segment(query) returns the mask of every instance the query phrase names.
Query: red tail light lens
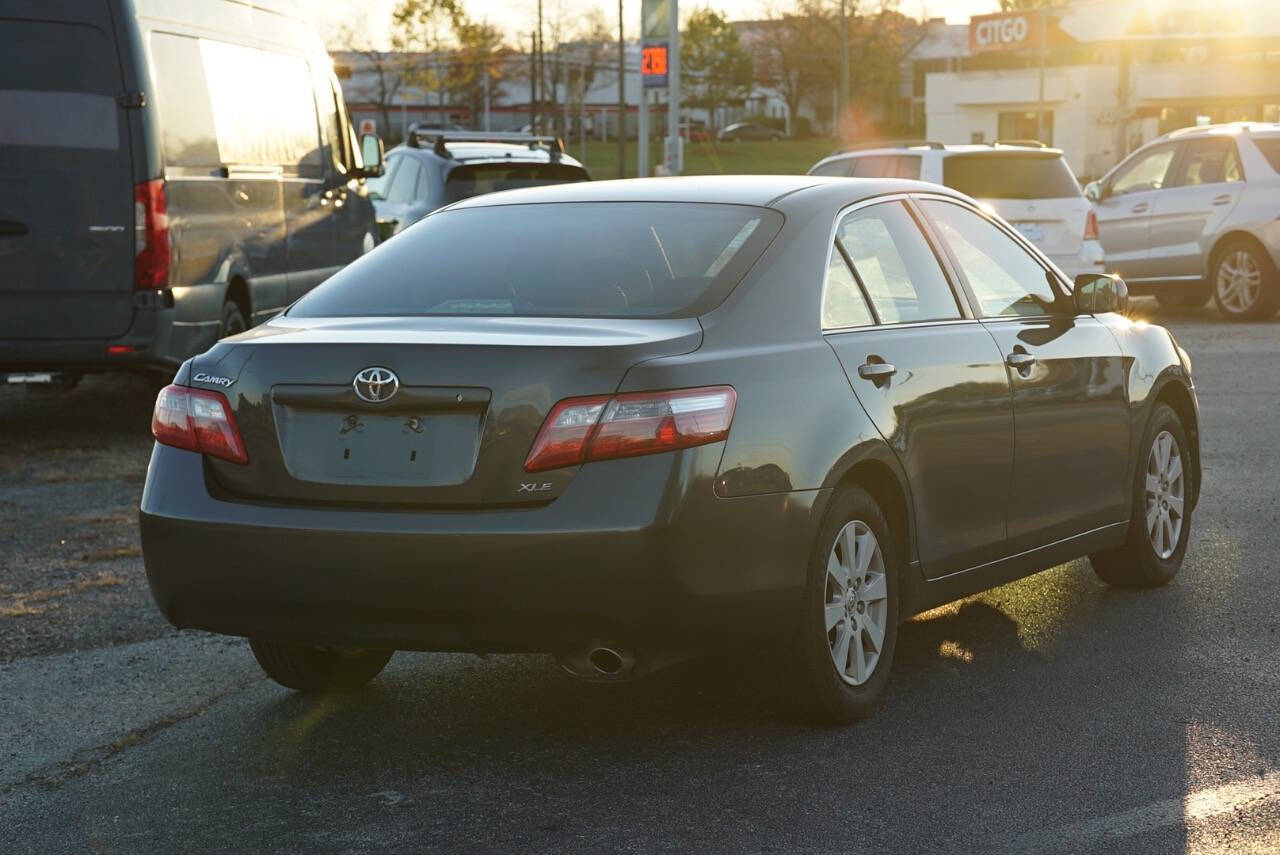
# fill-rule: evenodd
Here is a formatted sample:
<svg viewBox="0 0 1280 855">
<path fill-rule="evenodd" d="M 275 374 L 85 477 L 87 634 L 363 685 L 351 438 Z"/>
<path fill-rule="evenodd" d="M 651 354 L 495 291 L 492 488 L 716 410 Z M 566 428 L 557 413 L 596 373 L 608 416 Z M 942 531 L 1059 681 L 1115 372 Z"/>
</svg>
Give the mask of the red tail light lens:
<svg viewBox="0 0 1280 855">
<path fill-rule="evenodd" d="M 629 393 L 612 397 L 573 398 L 562 401 L 552 409 L 533 444 L 525 464 L 526 471 L 533 472 L 592 461 L 655 453 L 697 446 L 722 440 L 727 437 L 736 404 L 736 391 L 728 385 L 664 392 Z"/>
<path fill-rule="evenodd" d="M 135 290 L 160 290 L 168 287 L 171 258 L 169 236 L 169 225 L 163 180 L 157 179 L 135 185 Z"/>
<path fill-rule="evenodd" d="M 1095 240 L 1099 239 L 1099 235 L 1098 222 L 1096 214 L 1093 210 L 1090 210 L 1087 215 L 1084 233 L 1084 240 Z"/>
<path fill-rule="evenodd" d="M 160 392 L 155 405 L 152 422 L 152 434 L 159 443 L 198 452 L 239 464 L 248 463 L 247 454 L 226 397 L 220 392 L 169 385 Z"/>
</svg>

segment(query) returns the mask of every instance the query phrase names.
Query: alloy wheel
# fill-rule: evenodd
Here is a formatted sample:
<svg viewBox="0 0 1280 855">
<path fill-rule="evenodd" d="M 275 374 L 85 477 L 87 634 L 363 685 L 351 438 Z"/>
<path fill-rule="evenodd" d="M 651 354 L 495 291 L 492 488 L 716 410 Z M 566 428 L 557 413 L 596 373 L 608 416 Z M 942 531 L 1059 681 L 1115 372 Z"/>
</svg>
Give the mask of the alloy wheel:
<svg viewBox="0 0 1280 855">
<path fill-rule="evenodd" d="M 1232 313 L 1242 314 L 1251 310 L 1258 299 L 1261 290 L 1262 272 L 1258 262 L 1250 252 L 1244 249 L 1237 249 L 1224 257 L 1218 267 L 1215 286 L 1219 304 Z"/>
<path fill-rule="evenodd" d="M 845 525 L 836 538 L 827 562 L 825 593 L 825 625 L 833 664 L 843 680 L 852 685 L 861 685 L 871 678 L 882 653 L 889 616 L 888 589 L 883 554 L 875 534 L 863 521 L 855 520 Z"/>
<path fill-rule="evenodd" d="M 1145 491 L 1147 533 L 1156 555 L 1162 560 L 1168 560 L 1177 549 L 1184 521 L 1185 484 L 1183 463 L 1177 442 L 1169 431 L 1162 431 L 1155 438 L 1148 458 Z"/>
</svg>

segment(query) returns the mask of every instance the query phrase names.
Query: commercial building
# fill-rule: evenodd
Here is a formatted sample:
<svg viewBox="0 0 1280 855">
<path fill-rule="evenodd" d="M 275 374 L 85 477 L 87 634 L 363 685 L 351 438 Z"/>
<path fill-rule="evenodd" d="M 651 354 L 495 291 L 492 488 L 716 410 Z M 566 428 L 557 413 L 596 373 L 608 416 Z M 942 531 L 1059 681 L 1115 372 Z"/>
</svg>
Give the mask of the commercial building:
<svg viewBox="0 0 1280 855">
<path fill-rule="evenodd" d="M 1106 0 L 1052 8 L 974 17 L 966 26 L 932 21 L 906 58 L 912 70 L 912 107 L 928 138 L 950 143 L 990 142 L 999 139 L 1040 139 L 1063 149 L 1073 170 L 1082 178 L 1097 177 L 1134 148 L 1170 130 L 1191 125 L 1241 120 L 1280 121 L 1280 3 L 1208 4 L 1186 0 Z"/>
</svg>

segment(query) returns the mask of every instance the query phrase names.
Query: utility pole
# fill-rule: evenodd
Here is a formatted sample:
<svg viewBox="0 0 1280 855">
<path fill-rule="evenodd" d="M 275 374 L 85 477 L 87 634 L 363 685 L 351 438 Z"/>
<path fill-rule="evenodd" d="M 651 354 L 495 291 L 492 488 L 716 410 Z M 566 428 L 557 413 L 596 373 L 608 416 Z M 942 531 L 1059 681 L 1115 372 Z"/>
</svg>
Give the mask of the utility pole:
<svg viewBox="0 0 1280 855">
<path fill-rule="evenodd" d="M 538 117 L 531 129 L 535 133 L 545 133 L 545 125 L 543 113 L 543 100 L 545 100 L 545 94 L 542 90 L 545 80 L 544 74 L 545 46 L 543 40 L 543 0 L 538 0 L 537 7 L 537 39 L 538 43 L 537 56 L 537 77 L 539 82 Z"/>
<path fill-rule="evenodd" d="M 679 175 L 682 167 L 680 147 L 680 95 L 679 66 L 680 48 L 678 8 L 678 0 L 669 0 L 670 30 L 668 69 L 669 100 L 668 105 L 668 135 L 666 157 L 666 167 L 668 175 Z"/>
<path fill-rule="evenodd" d="M 1048 47 L 1047 41 L 1049 9 L 1043 6 L 1039 9 L 1040 25 L 1039 68 L 1038 93 L 1037 130 L 1037 138 L 1040 142 L 1048 144 L 1045 118 L 1045 78 Z"/>
<path fill-rule="evenodd" d="M 841 46 L 839 92 L 839 99 L 836 112 L 833 117 L 833 124 L 837 141 L 842 139 L 841 117 L 849 102 L 849 57 L 848 34 L 846 6 L 848 0 L 840 0 L 840 40 Z"/>
<path fill-rule="evenodd" d="M 625 84 L 626 60 L 624 31 L 623 0 L 618 0 L 618 174 L 619 178 L 626 178 L 626 91 Z"/>
<path fill-rule="evenodd" d="M 484 113 L 484 130 L 487 132 L 491 131 L 490 88 L 490 71 L 487 61 L 483 71 L 483 83 L 484 91 L 483 95 Z"/>
<path fill-rule="evenodd" d="M 531 132 L 535 130 L 536 126 L 537 92 L 537 34 L 535 30 L 531 35 L 530 70 L 530 87 L 529 120 Z"/>
</svg>

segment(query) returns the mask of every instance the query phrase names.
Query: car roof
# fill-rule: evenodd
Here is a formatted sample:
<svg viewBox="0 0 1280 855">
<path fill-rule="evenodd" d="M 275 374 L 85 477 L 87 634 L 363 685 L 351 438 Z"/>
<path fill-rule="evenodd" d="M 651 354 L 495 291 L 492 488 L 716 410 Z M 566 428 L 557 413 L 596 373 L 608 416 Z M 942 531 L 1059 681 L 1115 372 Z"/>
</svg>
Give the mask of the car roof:
<svg viewBox="0 0 1280 855">
<path fill-rule="evenodd" d="M 410 154 L 425 160 L 440 162 L 469 163 L 488 162 L 559 163 L 574 166 L 583 166 L 578 160 L 567 154 L 554 154 L 544 146 L 531 147 L 526 144 L 483 142 L 449 142 L 447 147 L 451 157 L 446 158 L 436 154 L 432 147 L 425 145 L 416 147 L 401 143 L 386 154 Z"/>
<path fill-rule="evenodd" d="M 496 205 L 550 203 L 637 202 L 711 203 L 782 207 L 784 198 L 788 204 L 831 204 L 839 208 L 874 196 L 905 192 L 924 192 L 948 195 L 964 200 L 964 195 L 933 184 L 902 179 L 852 178 L 799 175 L 718 175 L 614 180 L 563 184 L 513 190 L 474 197 L 454 204 L 450 208 L 482 207 Z"/>
<path fill-rule="evenodd" d="M 894 146 L 859 148 L 846 151 L 838 151 L 825 158 L 821 162 L 872 155 L 876 156 L 897 155 L 917 155 L 936 151 L 940 157 L 949 154 L 973 154 L 992 155 L 1009 154 L 1048 157 L 1057 157 L 1063 154 L 1063 150 L 1046 146 L 1010 144 L 997 142 L 988 144 L 961 144 L 941 145 L 922 142 L 918 144 L 906 144 Z"/>
<path fill-rule="evenodd" d="M 1246 134 L 1264 136 L 1270 136 L 1280 134 L 1280 123 L 1256 122 L 1235 122 L 1201 126 L 1195 126 L 1174 130 L 1152 141 L 1159 142 L 1178 139 L 1223 136 L 1230 136 Z"/>
</svg>

